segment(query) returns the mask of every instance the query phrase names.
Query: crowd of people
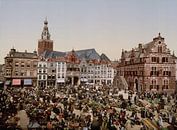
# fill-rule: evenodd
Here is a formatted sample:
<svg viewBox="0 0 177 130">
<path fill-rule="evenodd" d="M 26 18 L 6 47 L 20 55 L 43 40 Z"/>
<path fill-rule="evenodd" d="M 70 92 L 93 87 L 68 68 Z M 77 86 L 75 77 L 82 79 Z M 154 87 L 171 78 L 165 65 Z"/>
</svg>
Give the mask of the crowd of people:
<svg viewBox="0 0 177 130">
<path fill-rule="evenodd" d="M 109 86 L 91 86 L 82 85 L 78 86 L 62 86 L 55 88 L 48 87 L 44 89 L 33 88 L 29 87 L 25 88 L 10 87 L 4 90 L 0 90 L 0 129 L 47 129 L 70 130 L 127 130 L 136 127 L 140 129 L 147 129 L 146 124 L 142 122 L 145 119 L 150 119 L 155 125 L 156 123 L 158 129 L 168 128 L 169 129 L 175 129 L 176 125 L 177 95 L 175 94 L 145 92 L 143 93 L 135 93 L 130 91 L 124 90 L 122 91 L 115 87 Z M 164 123 L 167 123 L 166 127 Z"/>
</svg>

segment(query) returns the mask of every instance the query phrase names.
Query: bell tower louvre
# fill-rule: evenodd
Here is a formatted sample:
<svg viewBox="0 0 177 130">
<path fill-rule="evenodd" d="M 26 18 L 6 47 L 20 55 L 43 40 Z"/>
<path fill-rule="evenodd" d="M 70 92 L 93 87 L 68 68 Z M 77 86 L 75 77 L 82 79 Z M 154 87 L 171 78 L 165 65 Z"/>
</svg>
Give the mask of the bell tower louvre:
<svg viewBox="0 0 177 130">
<path fill-rule="evenodd" d="M 41 55 L 44 51 L 48 50 L 46 51 L 53 51 L 53 40 L 50 39 L 50 35 L 51 36 L 49 32 L 48 26 L 48 22 L 47 19 L 45 19 L 44 24 L 43 30 L 41 35 L 41 39 L 38 40 L 38 55 Z"/>
</svg>

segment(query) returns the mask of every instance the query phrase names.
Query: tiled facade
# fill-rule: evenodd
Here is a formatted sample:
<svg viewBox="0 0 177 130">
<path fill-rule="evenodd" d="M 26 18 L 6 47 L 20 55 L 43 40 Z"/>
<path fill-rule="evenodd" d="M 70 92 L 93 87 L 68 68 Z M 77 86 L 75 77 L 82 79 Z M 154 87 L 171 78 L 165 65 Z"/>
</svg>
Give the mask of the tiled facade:
<svg viewBox="0 0 177 130">
<path fill-rule="evenodd" d="M 169 92 L 175 92 L 176 69 L 175 55 L 171 54 L 170 50 L 167 46 L 163 37 L 162 38 L 159 32 L 159 36 L 154 38 L 152 42 L 145 44 L 139 44 L 139 46 L 129 51 L 122 50 L 122 54 L 121 57 L 120 62 L 117 68 L 117 72 L 118 76 L 124 76 L 128 84 L 128 88 L 131 90 L 140 92 L 143 91 L 156 91 L 160 92 L 164 91 Z"/>
</svg>

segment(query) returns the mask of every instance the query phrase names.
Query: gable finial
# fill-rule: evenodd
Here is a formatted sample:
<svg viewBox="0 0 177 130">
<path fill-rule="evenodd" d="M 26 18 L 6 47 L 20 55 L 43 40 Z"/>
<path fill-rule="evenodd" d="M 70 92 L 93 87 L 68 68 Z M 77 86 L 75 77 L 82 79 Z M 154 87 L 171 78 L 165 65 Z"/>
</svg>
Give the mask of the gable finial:
<svg viewBox="0 0 177 130">
<path fill-rule="evenodd" d="M 159 32 L 158 34 L 160 38 L 161 34 L 161 33 Z"/>
</svg>

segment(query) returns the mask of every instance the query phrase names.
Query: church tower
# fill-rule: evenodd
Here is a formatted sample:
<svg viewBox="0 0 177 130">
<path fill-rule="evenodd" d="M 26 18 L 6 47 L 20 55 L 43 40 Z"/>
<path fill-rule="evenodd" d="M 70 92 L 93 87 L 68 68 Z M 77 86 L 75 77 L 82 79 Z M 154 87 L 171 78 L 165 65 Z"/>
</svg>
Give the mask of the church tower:
<svg viewBox="0 0 177 130">
<path fill-rule="evenodd" d="M 45 19 L 44 24 L 43 30 L 41 35 L 41 39 L 39 40 L 38 41 L 38 55 L 41 55 L 44 51 L 48 50 L 46 51 L 53 51 L 53 40 L 50 40 L 50 34 L 48 28 L 48 23 L 47 19 Z"/>
</svg>

